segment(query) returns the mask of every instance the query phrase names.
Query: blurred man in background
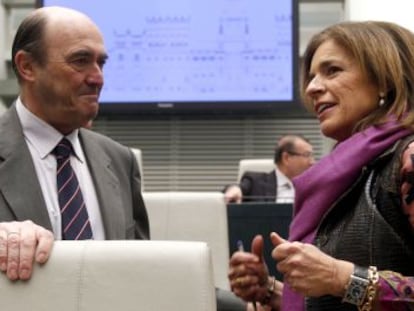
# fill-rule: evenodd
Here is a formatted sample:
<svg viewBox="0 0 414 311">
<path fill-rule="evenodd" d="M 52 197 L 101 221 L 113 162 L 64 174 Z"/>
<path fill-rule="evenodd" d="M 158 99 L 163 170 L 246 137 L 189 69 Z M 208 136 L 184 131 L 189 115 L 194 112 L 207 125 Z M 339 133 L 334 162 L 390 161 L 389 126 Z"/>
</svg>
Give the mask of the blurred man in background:
<svg viewBox="0 0 414 311">
<path fill-rule="evenodd" d="M 226 203 L 234 203 L 260 201 L 282 203 L 293 203 L 295 192 L 291 179 L 300 174 L 308 168 L 314 163 L 313 148 L 311 144 L 303 137 L 296 135 L 287 135 L 280 138 L 277 143 L 274 154 L 275 169 L 268 173 L 248 171 L 244 173 L 238 185 L 229 185 L 225 187 L 224 191 Z"/>
</svg>

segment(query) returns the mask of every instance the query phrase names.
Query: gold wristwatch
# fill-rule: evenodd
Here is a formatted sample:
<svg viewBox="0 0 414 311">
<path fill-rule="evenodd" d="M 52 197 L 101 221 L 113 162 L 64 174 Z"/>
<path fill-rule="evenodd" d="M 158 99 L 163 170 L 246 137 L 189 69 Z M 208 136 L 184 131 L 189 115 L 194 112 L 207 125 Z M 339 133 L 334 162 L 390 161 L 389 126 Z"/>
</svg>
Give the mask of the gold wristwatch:
<svg viewBox="0 0 414 311">
<path fill-rule="evenodd" d="M 354 270 L 350 277 L 350 279 L 347 285 L 345 290 L 345 294 L 342 301 L 355 305 L 360 306 L 364 303 L 367 292 L 368 287 L 370 284 L 368 268 L 363 268 L 359 266 L 355 265 Z"/>
</svg>

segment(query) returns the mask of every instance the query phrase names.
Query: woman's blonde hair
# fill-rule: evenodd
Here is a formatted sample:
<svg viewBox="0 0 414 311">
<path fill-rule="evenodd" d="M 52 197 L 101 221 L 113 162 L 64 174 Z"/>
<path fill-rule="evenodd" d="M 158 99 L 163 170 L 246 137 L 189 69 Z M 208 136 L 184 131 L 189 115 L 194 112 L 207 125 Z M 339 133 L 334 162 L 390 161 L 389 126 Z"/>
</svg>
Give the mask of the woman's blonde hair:
<svg viewBox="0 0 414 311">
<path fill-rule="evenodd" d="M 312 110 L 311 102 L 304 92 L 311 79 L 309 72 L 313 56 L 320 45 L 331 40 L 343 48 L 358 63 L 363 74 L 385 94 L 385 104 L 358 122 L 353 131 L 360 131 L 371 125 L 380 124 L 386 121 L 389 115 L 395 116 L 404 126 L 414 129 L 414 34 L 407 29 L 391 22 L 367 21 L 365 22 L 345 22 L 336 24 L 327 28 L 313 37 L 309 43 L 303 57 L 300 78 L 300 88 L 303 101 L 308 110 Z"/>
</svg>

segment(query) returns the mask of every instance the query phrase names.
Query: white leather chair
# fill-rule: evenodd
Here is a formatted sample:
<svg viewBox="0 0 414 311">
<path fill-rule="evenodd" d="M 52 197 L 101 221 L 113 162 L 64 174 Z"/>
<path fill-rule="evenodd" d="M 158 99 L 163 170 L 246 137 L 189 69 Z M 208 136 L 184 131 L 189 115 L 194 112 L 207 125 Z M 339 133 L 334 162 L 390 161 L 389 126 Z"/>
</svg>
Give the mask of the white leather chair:
<svg viewBox="0 0 414 311">
<path fill-rule="evenodd" d="M 207 242 L 211 250 L 212 254 L 215 284 L 218 288 L 229 289 L 229 284 L 227 275 L 229 262 L 229 246 L 227 216 L 227 208 L 224 199 L 223 193 L 219 192 L 144 192 L 143 196 L 148 212 L 151 231 L 151 240 L 176 240 L 199 241 Z"/>
<path fill-rule="evenodd" d="M 31 280 L 11 282 L 4 275 L 0 275 L 0 310 L 15 311 L 29 310 L 36 311 L 112 311 L 116 310 L 129 311 L 145 310 L 158 311 L 164 310 L 173 311 L 193 310 L 216 311 L 216 304 L 210 252 L 206 244 L 201 242 L 143 241 L 93 241 L 56 241 L 51 256 L 46 264 L 35 267 Z"/>
<path fill-rule="evenodd" d="M 130 148 L 133 152 L 136 158 L 138 165 L 141 178 L 141 191 L 144 191 L 144 184 L 143 167 L 142 152 L 140 149 L 136 148 Z"/>
<path fill-rule="evenodd" d="M 269 172 L 275 169 L 275 167 L 274 160 L 269 158 L 270 159 L 244 159 L 239 161 L 239 169 L 238 173 L 237 182 L 240 182 L 241 178 L 246 171 L 261 172 Z"/>
</svg>

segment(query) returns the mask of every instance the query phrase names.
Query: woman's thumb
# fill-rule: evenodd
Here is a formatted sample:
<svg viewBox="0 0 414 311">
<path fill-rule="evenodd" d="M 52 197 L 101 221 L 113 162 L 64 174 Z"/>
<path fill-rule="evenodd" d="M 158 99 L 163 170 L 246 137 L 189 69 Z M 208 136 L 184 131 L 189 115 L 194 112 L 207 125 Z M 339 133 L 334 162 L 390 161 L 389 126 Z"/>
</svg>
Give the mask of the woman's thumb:
<svg viewBox="0 0 414 311">
<path fill-rule="evenodd" d="M 273 232 L 270 235 L 271 243 L 272 241 L 273 246 L 275 246 L 275 247 L 288 241 L 284 239 L 278 234 L 279 233 Z"/>
<path fill-rule="evenodd" d="M 256 235 L 253 239 L 251 245 L 251 252 L 257 256 L 261 259 L 263 258 L 264 242 L 263 237 L 260 235 Z"/>
</svg>

